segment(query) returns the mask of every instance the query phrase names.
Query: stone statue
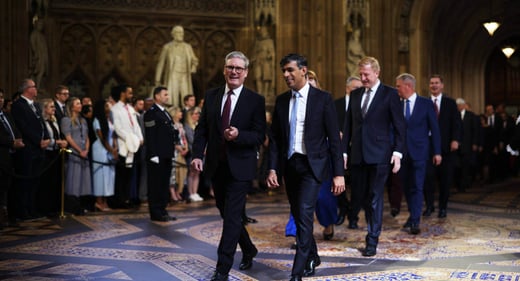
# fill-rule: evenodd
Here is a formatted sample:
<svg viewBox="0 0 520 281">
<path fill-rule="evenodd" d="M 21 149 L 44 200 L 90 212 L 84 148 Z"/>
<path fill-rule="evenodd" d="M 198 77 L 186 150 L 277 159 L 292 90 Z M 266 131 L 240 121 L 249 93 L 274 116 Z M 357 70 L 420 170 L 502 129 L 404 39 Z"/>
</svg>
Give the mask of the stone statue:
<svg viewBox="0 0 520 281">
<path fill-rule="evenodd" d="M 31 59 L 31 75 L 30 75 L 38 87 L 40 86 L 44 75 L 48 74 L 49 60 L 47 41 L 43 32 L 44 26 L 44 22 L 40 19 L 35 18 L 34 23 L 34 28 L 30 35 Z"/>
<path fill-rule="evenodd" d="M 259 31 L 259 38 L 255 44 L 251 60 L 253 67 L 257 91 L 266 97 L 266 100 L 274 96 L 275 66 L 275 54 L 274 41 L 272 40 L 266 27 L 261 27 Z"/>
<path fill-rule="evenodd" d="M 360 29 L 354 29 L 348 42 L 347 51 L 348 49 L 347 58 L 347 71 L 348 76 L 358 76 L 359 74 L 357 73 L 358 69 L 357 63 L 365 56 L 365 52 L 360 41 Z"/>
<path fill-rule="evenodd" d="M 191 74 L 196 72 L 198 64 L 198 59 L 194 53 L 190 44 L 184 42 L 184 31 L 182 26 L 176 26 L 172 28 L 171 34 L 173 38 L 173 40 L 163 46 L 156 69 L 155 81 L 156 85 L 163 85 L 168 88 L 170 99 L 170 105 L 175 106 L 182 106 L 182 101 L 185 95 L 193 94 L 193 90 Z"/>
</svg>

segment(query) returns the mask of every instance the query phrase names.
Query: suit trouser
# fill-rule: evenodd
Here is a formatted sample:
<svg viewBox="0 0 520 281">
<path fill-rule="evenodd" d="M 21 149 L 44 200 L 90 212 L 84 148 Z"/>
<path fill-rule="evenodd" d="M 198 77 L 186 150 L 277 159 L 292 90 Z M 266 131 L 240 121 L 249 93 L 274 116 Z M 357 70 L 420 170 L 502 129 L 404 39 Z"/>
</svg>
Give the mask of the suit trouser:
<svg viewBox="0 0 520 281">
<path fill-rule="evenodd" d="M 366 244 L 372 246 L 377 246 L 379 237 L 382 229 L 382 222 L 384 203 L 384 191 L 385 183 L 387 179 L 390 165 L 388 164 L 374 164 L 370 165 L 364 164 L 359 165 L 352 165 L 351 169 L 352 177 L 352 188 L 360 191 L 365 212 L 365 216 L 367 224 L 367 228 L 368 232 L 366 238 Z M 355 201 L 353 197 L 351 201 Z"/>
<path fill-rule="evenodd" d="M 172 158 L 160 158 L 159 164 L 150 161 L 146 162 L 147 167 L 148 195 L 147 193 L 150 216 L 153 219 L 168 215 L 166 209 L 170 196 L 170 190 L 169 188 L 170 176 L 172 165 Z"/>
<path fill-rule="evenodd" d="M 313 235 L 313 225 L 315 208 L 321 184 L 314 176 L 306 156 L 299 154 L 294 154 L 288 161 L 287 167 L 285 175 L 286 190 L 292 214 L 296 224 L 296 237 L 297 247 L 291 275 L 302 275 L 308 260 L 314 258 L 317 254 L 317 247 Z"/>
<path fill-rule="evenodd" d="M 413 224 L 419 224 L 421 215 L 423 199 L 423 190 L 424 182 L 426 171 L 427 160 L 415 161 L 408 157 L 406 157 L 402 163 L 402 166 L 400 172 L 405 193 L 405 195 L 410 215 L 408 221 Z"/>
<path fill-rule="evenodd" d="M 218 248 L 218 258 L 216 270 L 223 274 L 227 274 L 232 267 L 237 245 L 240 245 L 243 254 L 251 254 L 256 248 L 252 242 L 247 231 L 242 221 L 242 216 L 245 206 L 247 193 L 252 187 L 252 180 L 240 181 L 235 179 L 232 175 L 227 161 L 221 161 L 212 180 L 215 198 L 217 207 L 223 220 L 223 225 L 221 237 Z"/>
<path fill-rule="evenodd" d="M 427 169 L 424 187 L 424 195 L 425 203 L 427 208 L 434 208 L 435 183 L 438 179 L 439 185 L 439 209 L 446 209 L 448 201 L 449 195 L 449 190 L 452 184 L 453 175 L 454 171 L 454 158 L 457 155 L 453 152 L 443 155 L 442 156 L 442 163 L 438 166 L 434 166 L 431 161 L 427 161 Z"/>
</svg>

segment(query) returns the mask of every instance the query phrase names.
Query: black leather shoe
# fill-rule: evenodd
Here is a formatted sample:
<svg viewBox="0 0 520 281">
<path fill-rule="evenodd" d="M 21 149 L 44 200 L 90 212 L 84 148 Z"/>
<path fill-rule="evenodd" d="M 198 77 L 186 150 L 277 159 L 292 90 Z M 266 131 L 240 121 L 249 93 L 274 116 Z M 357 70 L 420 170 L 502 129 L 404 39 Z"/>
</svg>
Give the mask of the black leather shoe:
<svg viewBox="0 0 520 281">
<path fill-rule="evenodd" d="M 335 225 L 329 225 L 332 227 L 332 231 L 330 233 L 326 233 L 324 229 L 323 234 L 323 236 L 324 240 L 328 241 L 332 239 L 334 235 L 334 228 L 333 226 Z"/>
<path fill-rule="evenodd" d="M 392 208 L 391 211 L 391 215 L 392 217 L 396 217 L 400 212 L 400 210 L 396 208 Z"/>
<path fill-rule="evenodd" d="M 365 256 L 375 256 L 377 252 L 376 250 L 376 246 L 374 246 L 368 245 L 370 246 L 365 246 L 367 247 L 363 250 L 362 255 Z"/>
<path fill-rule="evenodd" d="M 345 220 L 345 215 L 339 215 L 335 223 L 335 225 L 337 225 L 338 226 L 343 224 Z"/>
<path fill-rule="evenodd" d="M 228 281 L 228 274 L 223 274 L 215 270 L 213 275 L 211 279 L 211 281 Z"/>
<path fill-rule="evenodd" d="M 446 209 L 440 209 L 438 214 L 438 218 L 446 218 L 447 214 L 447 213 Z"/>
<path fill-rule="evenodd" d="M 166 222 L 171 221 L 175 221 L 176 219 L 177 218 L 172 216 L 166 215 L 164 215 L 160 217 L 152 217 L 151 220 L 153 221 Z"/>
<path fill-rule="evenodd" d="M 290 249 L 295 250 L 296 250 L 298 245 L 297 246 L 297 242 L 294 242 L 290 247 Z"/>
<path fill-rule="evenodd" d="M 410 234 L 415 235 L 419 234 L 420 232 L 420 228 L 418 224 L 411 224 L 410 227 Z"/>
<path fill-rule="evenodd" d="M 350 221 L 348 227 L 350 229 L 358 229 L 358 225 L 356 221 Z"/>
<path fill-rule="evenodd" d="M 256 247 L 252 253 L 245 254 L 244 253 L 238 269 L 242 270 L 246 270 L 251 268 L 253 264 L 253 258 L 257 255 L 258 251 Z"/>
<path fill-rule="evenodd" d="M 292 275 L 290 281 L 302 281 L 302 277 L 298 275 Z"/>
<path fill-rule="evenodd" d="M 427 207 L 423 213 L 422 215 L 426 217 L 432 216 L 431 215 L 434 211 L 434 207 Z"/>
<path fill-rule="evenodd" d="M 407 228 L 411 227 L 411 223 L 408 219 L 405 224 L 404 223 L 403 228 Z"/>
<path fill-rule="evenodd" d="M 319 256 L 315 256 L 314 258 L 310 259 L 306 266 L 304 270 L 303 275 L 305 277 L 313 276 L 315 273 L 315 268 L 321 264 L 321 258 L 320 260 Z"/>
</svg>

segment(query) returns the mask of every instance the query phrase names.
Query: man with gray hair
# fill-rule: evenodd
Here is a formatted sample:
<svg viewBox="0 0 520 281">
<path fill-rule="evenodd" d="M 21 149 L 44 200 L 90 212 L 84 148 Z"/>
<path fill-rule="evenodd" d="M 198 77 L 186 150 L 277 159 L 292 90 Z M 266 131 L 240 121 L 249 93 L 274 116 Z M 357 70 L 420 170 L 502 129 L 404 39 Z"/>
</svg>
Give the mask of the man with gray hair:
<svg viewBox="0 0 520 281">
<path fill-rule="evenodd" d="M 415 91 L 415 85 L 416 81 L 414 76 L 407 73 L 402 73 L 396 79 L 396 86 L 398 93 L 402 100 L 403 108 L 406 124 L 406 152 L 403 157 L 401 171 L 400 173 L 407 203 L 410 214 L 403 228 L 409 228 L 409 233 L 415 235 L 420 233 L 419 225 L 420 221 L 423 199 L 423 193 L 424 181 L 426 173 L 427 163 L 430 159 L 430 147 L 433 155 L 431 161 L 435 166 L 440 165 L 441 161 L 440 132 L 433 103 L 426 98 L 419 96 Z"/>
<path fill-rule="evenodd" d="M 455 179 L 458 192 L 464 192 L 472 185 L 472 174 L 476 167 L 477 159 L 477 153 L 479 142 L 479 133 L 480 119 L 472 112 L 468 110 L 468 106 L 464 99 L 458 97 L 456 100 L 457 107 L 460 113 L 462 122 L 462 130 L 463 132 L 461 141 L 458 152 L 458 158 L 456 170 L 456 174 L 461 175 Z"/>
</svg>

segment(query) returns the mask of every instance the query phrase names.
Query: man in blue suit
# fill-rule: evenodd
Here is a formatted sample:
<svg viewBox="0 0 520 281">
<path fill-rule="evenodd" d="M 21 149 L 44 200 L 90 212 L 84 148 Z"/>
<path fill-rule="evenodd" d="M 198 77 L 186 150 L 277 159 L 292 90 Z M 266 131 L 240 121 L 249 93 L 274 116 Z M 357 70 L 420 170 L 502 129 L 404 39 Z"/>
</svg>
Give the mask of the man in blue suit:
<svg viewBox="0 0 520 281">
<path fill-rule="evenodd" d="M 349 162 L 349 168 L 351 172 L 351 182 L 352 194 L 351 201 L 363 202 L 367 224 L 366 247 L 361 253 L 365 256 L 372 256 L 376 255 L 377 244 L 381 233 L 384 199 L 384 186 L 392 166 L 392 173 L 398 173 L 404 149 L 405 133 L 405 122 L 399 97 L 395 89 L 381 83 L 379 79 L 380 67 L 377 59 L 370 57 L 365 57 L 358 63 L 359 73 L 363 86 L 351 93 L 351 98 L 345 119 L 343 135 L 345 157 Z"/>
<path fill-rule="evenodd" d="M 270 149 L 270 170 L 267 180 L 268 187 L 273 188 L 278 187 L 277 173 L 284 176 L 286 191 L 297 229 L 296 237 L 297 247 L 291 274 L 291 280 L 302 280 L 302 276 L 312 276 L 315 272 L 315 267 L 320 264 L 317 248 L 313 235 L 313 221 L 315 208 L 321 183 L 333 176 L 332 191 L 336 196 L 345 190 L 343 163 L 341 153 L 340 136 L 333 98 L 329 93 L 310 86 L 307 80 L 307 59 L 299 54 L 289 54 L 280 60 L 281 69 L 285 80 L 290 90 L 277 97 L 273 113 L 272 130 L 272 137 Z"/>
<path fill-rule="evenodd" d="M 423 189 L 427 163 L 430 157 L 430 147 L 432 150 L 433 156 L 432 163 L 437 166 L 441 164 L 440 132 L 435 113 L 434 106 L 431 100 L 417 95 L 415 91 L 415 87 L 416 81 L 414 76 L 407 73 L 402 73 L 396 79 L 396 87 L 399 94 L 403 101 L 403 106 L 406 123 L 406 151 L 402 162 L 401 175 L 406 199 L 410 215 L 404 227 L 409 229 L 410 234 L 416 235 L 420 233 L 420 226 L 419 228 L 423 199 Z"/>
<path fill-rule="evenodd" d="M 244 87 L 243 83 L 248 74 L 249 59 L 242 52 L 234 51 L 226 55 L 223 73 L 227 84 L 208 91 L 205 96 L 205 101 L 201 116 L 194 135 L 192 168 L 201 173 L 204 167 L 206 177 L 210 178 L 213 185 L 216 205 L 223 220 L 223 229 L 218 248 L 218 259 L 216 269 L 211 280 L 216 281 L 228 280 L 228 274 L 233 264 L 234 254 L 239 243 L 243 257 L 238 269 L 245 270 L 251 268 L 254 258 L 258 252 L 242 222 L 242 216 L 245 207 L 247 194 L 252 187 L 252 180 L 256 177 L 257 157 L 258 147 L 263 143 L 266 132 L 265 103 L 264 97 Z"/>
</svg>

